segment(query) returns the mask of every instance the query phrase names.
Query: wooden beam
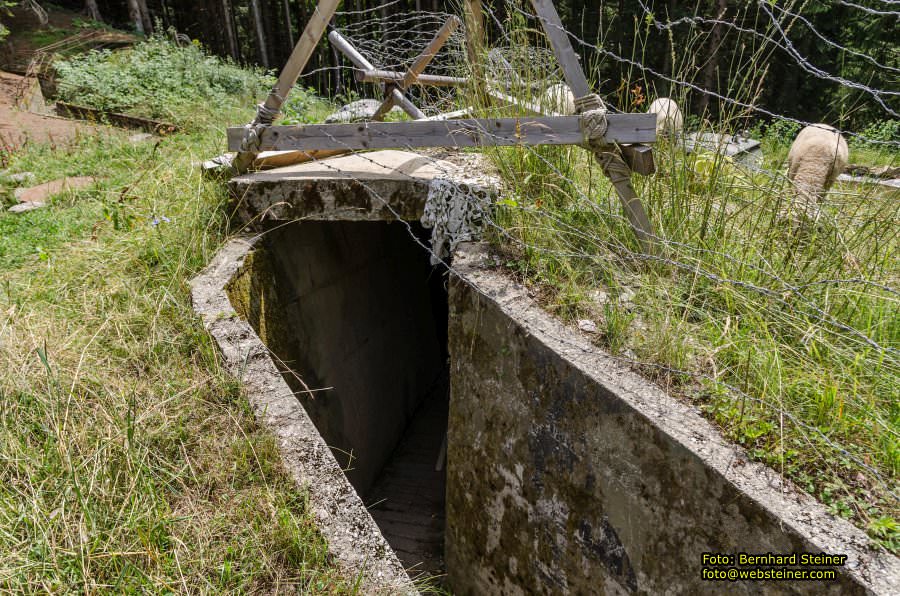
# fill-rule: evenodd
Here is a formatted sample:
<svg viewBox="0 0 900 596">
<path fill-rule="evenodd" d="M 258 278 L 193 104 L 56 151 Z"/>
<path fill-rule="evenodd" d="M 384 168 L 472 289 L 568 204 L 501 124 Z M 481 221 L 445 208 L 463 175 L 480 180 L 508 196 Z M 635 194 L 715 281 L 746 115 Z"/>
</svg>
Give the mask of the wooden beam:
<svg viewBox="0 0 900 596">
<path fill-rule="evenodd" d="M 257 114 L 252 124 L 266 123 L 262 113 L 276 114 L 280 111 L 290 92 L 309 60 L 314 50 L 336 10 L 340 0 L 320 0 L 317 5 L 298 42 L 281 72 L 275 85 Z M 237 155 L 232 163 L 233 168 L 239 173 L 244 172 L 253 163 L 256 154 L 250 150 Z"/>
<path fill-rule="evenodd" d="M 391 82 L 396 83 L 404 79 L 405 73 L 385 70 L 373 69 L 371 70 L 354 70 L 356 80 L 362 82 Z M 420 74 L 416 79 L 415 84 L 420 85 L 443 86 L 462 86 L 467 84 L 468 80 L 464 78 L 438 75 Z"/>
<path fill-rule="evenodd" d="M 592 93 L 591 89 L 577 56 L 572 46 L 567 33 L 562 24 L 552 0 L 531 0 L 538 17 L 542 24 L 556 56 L 563 70 L 567 82 L 576 98 L 584 97 Z"/>
<path fill-rule="evenodd" d="M 415 147 L 461 147 L 539 145 L 576 145 L 584 142 L 580 116 L 552 117 L 410 121 L 406 122 L 367 122 L 351 124 L 330 124 L 268 127 L 261 135 L 261 150 L 328 150 L 335 149 L 358 150 Z M 631 143 L 652 142 L 655 138 L 655 114 L 610 114 L 608 118 L 607 143 Z M 228 128 L 228 144 L 231 149 L 239 148 L 245 132 L 244 127 Z"/>
<path fill-rule="evenodd" d="M 426 47 L 416 58 L 401 81 L 397 85 L 396 89 L 402 94 L 412 85 L 457 28 L 461 21 L 455 16 L 450 16 Z M 385 99 L 373 116 L 373 120 L 379 119 L 390 110 L 394 103 L 393 93 Z"/>
</svg>

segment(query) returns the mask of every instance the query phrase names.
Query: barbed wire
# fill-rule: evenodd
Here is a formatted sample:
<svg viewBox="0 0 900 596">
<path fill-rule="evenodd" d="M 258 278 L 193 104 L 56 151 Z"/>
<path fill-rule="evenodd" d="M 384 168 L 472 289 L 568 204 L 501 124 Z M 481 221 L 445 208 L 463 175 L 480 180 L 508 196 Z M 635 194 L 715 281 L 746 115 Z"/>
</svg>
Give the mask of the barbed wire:
<svg viewBox="0 0 900 596">
<path fill-rule="evenodd" d="M 816 436 L 831 448 L 840 453 L 866 471 L 885 488 L 887 493 L 895 499 L 900 500 L 892 483 L 885 479 L 881 473 L 842 446 L 836 443 L 820 429 L 803 421 L 791 412 L 783 408 L 775 408 L 772 403 L 747 393 L 739 388 L 702 372 L 684 370 L 661 364 L 614 355 L 598 350 L 589 350 L 565 337 L 554 335 L 549 329 L 541 328 L 542 332 L 552 337 L 559 342 L 587 353 L 640 367 L 652 367 L 687 378 L 703 379 L 727 390 L 740 397 L 786 417 L 795 425 Z M 404 225 L 409 236 L 413 242 L 442 264 L 450 272 L 466 282 L 466 276 L 452 266 L 452 262 L 435 253 L 430 245 L 422 241 L 412 228 L 412 224 L 402 216 L 391 203 L 389 197 L 385 197 L 372 185 L 362 179 L 355 180 L 390 213 L 394 219 Z M 509 241 L 533 250 L 546 251 L 543 247 L 528 244 L 509 234 L 503 225 L 488 219 L 489 224 L 501 235 Z M 346 148 L 348 152 L 368 162 L 377 168 L 383 167 L 380 163 L 365 154 L 350 148 L 343 140 L 326 133 L 329 140 Z M 452 164 L 449 168 L 441 160 L 425 155 L 430 165 L 442 174 L 451 177 L 460 173 Z M 658 260 L 674 266 L 684 266 L 680 263 L 669 259 L 633 252 L 630 256 L 641 259 Z M 869 410 L 872 418 L 890 434 L 897 436 L 899 432 Z M 395 170 L 396 174 L 414 183 L 420 180 L 403 171 Z M 342 170 L 325 160 L 318 163 L 338 174 Z M 407 150 L 416 151 L 415 147 L 407 146 Z M 485 135 L 492 135 L 491 131 L 483 130 Z M 722 281 L 737 281 L 718 278 Z M 545 216 L 552 216 L 548 213 L 541 214 Z M 531 147 L 524 148 L 533 151 Z"/>
<path fill-rule="evenodd" d="M 703 88 L 693 82 L 674 78 L 649 67 L 638 61 L 624 57 L 606 48 L 583 39 L 564 29 L 560 29 L 579 46 L 587 48 L 621 63 L 626 64 L 652 76 L 670 83 L 679 87 L 684 87 L 719 100 L 725 103 L 739 107 L 752 112 L 756 112 L 778 120 L 790 122 L 803 126 L 815 125 L 817 123 L 802 120 L 777 113 L 773 111 L 723 94 L 712 90 Z M 886 141 L 869 138 L 862 134 L 851 131 L 838 129 L 842 135 L 853 137 L 870 144 L 893 146 L 900 147 L 900 141 Z M 513 8 L 523 16 L 533 21 L 537 21 L 537 17 L 526 12 L 517 6 Z M 900 117 L 897 113 L 887 108 L 890 114 Z"/>
<path fill-rule="evenodd" d="M 657 18 L 654 11 L 642 0 L 637 0 L 648 19 L 652 20 L 654 27 L 661 32 L 671 31 L 675 28 L 682 25 L 712 25 L 724 27 L 755 37 L 790 54 L 795 60 L 809 62 L 790 48 L 780 43 L 770 36 L 757 30 L 742 26 L 733 21 L 700 16 L 686 16 L 664 23 Z M 759 4 L 766 4 L 765 10 L 774 9 L 785 15 L 802 22 L 819 40 L 836 49 L 864 59 L 878 68 L 895 72 L 900 72 L 900 68 L 884 65 L 869 55 L 837 43 L 820 33 L 808 19 L 781 6 L 761 0 Z M 826 72 L 828 76 L 823 78 L 837 82 L 838 77 Z M 879 91 L 884 93 L 897 94 L 897 92 Z M 775 20 L 774 16 L 770 17 Z"/>
<path fill-rule="evenodd" d="M 854 3 L 843 0 L 833 0 L 838 4 L 855 9 L 868 14 L 879 16 L 889 16 L 900 17 L 900 12 L 896 11 L 882 11 Z"/>
<path fill-rule="evenodd" d="M 896 274 L 875 263 L 866 271 L 823 266 L 809 270 L 772 245 L 750 250 L 755 240 L 736 217 L 730 231 L 739 244 L 710 245 L 679 233 L 676 226 L 660 226 L 653 238 L 662 251 L 649 255 L 634 247 L 629 221 L 620 211 L 611 186 L 602 178 L 592 160 L 565 163 L 566 172 L 553 161 L 562 149 L 518 146 L 513 149 L 541 169 L 555 189 L 558 205 L 541 205 L 518 186 L 524 182 L 505 176 L 504 200 L 485 221 L 486 234 L 514 254 L 533 254 L 563 262 L 581 263 L 597 277 L 612 276 L 598 287 L 610 289 L 641 282 L 651 265 L 676 274 L 663 274 L 668 300 L 665 308 L 709 319 L 762 315 L 774 338 L 772 350 L 783 348 L 799 365 L 831 375 L 830 369 L 806 351 L 819 342 L 837 368 L 859 366 L 894 379 L 900 377 L 900 349 L 884 325 L 860 323 L 852 314 L 860 298 L 895 309 L 899 292 Z M 841 396 L 849 412 L 873 436 L 845 434 L 831 421 L 822 428 L 781 388 L 755 395 L 750 380 L 744 389 L 729 380 L 737 378 L 733 364 L 725 363 L 711 375 L 700 368 L 674 366 L 652 359 L 608 354 L 598 347 L 587 352 L 641 369 L 654 369 L 699 383 L 708 383 L 733 399 L 755 404 L 762 411 L 787 421 L 816 454 L 839 454 L 881 487 L 885 496 L 898 500 L 894 470 L 861 454 L 876 434 L 883 441 L 897 440 L 899 429 L 864 390 L 852 390 Z M 449 15 L 445 13 L 375 16 L 339 24 L 339 30 L 379 68 L 403 71 Z M 791 186 L 782 170 L 761 167 L 752 173 L 730 174 L 728 161 L 715 159 L 716 173 L 701 181 L 705 189 L 695 199 L 724 216 L 734 204 L 745 210 L 768 209 L 789 199 Z M 830 220 L 834 237 L 828 247 L 850 246 L 855 252 L 871 235 L 883 251 L 897 245 L 898 204 L 864 190 L 846 192 L 846 207 L 835 205 Z M 566 31 L 575 45 L 669 83 L 681 91 L 702 93 L 747 111 L 803 126 L 813 124 L 698 85 L 687 77 L 663 75 L 636 58 L 626 58 L 599 44 L 590 43 Z M 801 14 L 775 5 L 767 14 L 769 35 L 731 21 L 695 16 L 663 24 L 653 17 L 654 27 L 669 31 L 677 24 L 722 25 L 787 52 L 794 61 L 816 69 L 793 48 L 779 17 L 808 24 Z M 395 220 L 402 223 L 413 242 L 463 280 L 450 259 L 441 258 L 375 185 L 356 180 Z M 428 72 L 462 74 L 470 72 L 463 30 L 454 36 Z M 491 45 L 511 57 L 529 55 L 519 39 L 510 36 L 503 18 L 488 6 L 484 13 L 496 29 Z M 662 191 L 675 184 L 664 171 L 638 183 L 659 211 L 650 213 L 664 221 L 666 207 Z M 670 173 L 678 168 L 696 173 L 696 157 L 684 156 L 684 145 L 677 142 L 666 145 L 673 153 L 657 153 Z M 727 293 L 731 307 L 677 295 L 679 280 L 709 283 L 697 292 L 711 294 Z M 427 113 L 439 112 L 460 99 L 451 87 L 417 95 Z M 562 79 L 557 63 L 534 65 L 534 74 L 546 86 Z M 438 158 L 409 146 L 438 171 L 451 178 L 459 172 Z M 827 45 L 846 51 L 874 66 L 898 73 L 900 69 L 883 66 L 873 57 L 833 43 Z M 862 92 L 847 79 L 804 69 L 807 74 Z M 862 133 L 840 132 L 879 147 L 898 147 L 900 142 L 867 138 Z M 486 111 L 523 116 L 529 112 L 514 105 Z M 361 159 L 380 165 L 364 152 L 352 151 L 341 139 L 325 135 Z M 489 150 L 492 162 L 506 168 L 504 150 Z M 536 24 L 537 19 L 514 2 L 506 7 Z M 897 94 L 867 87 L 873 100 Z M 720 345 L 712 343 L 704 353 L 715 362 Z M 487 146 L 496 137 L 491 130 L 478 129 Z M 634 306 L 635 313 L 648 317 L 652 306 Z M 562 343 L 584 351 L 584 345 L 559 336 Z M 684 217 L 689 221 L 698 206 L 690 204 Z M 418 183 L 422 180 L 397 170 L 395 174 Z M 874 210 L 880 223 L 873 227 L 873 217 L 862 209 Z M 334 71 L 351 67 L 341 65 L 319 69 Z M 833 466 L 824 456 L 817 465 Z M 327 161 L 318 162 L 324 167 L 339 170 Z M 640 1 L 641 8 L 649 15 L 648 4 Z M 341 16 L 362 16 L 352 11 Z M 520 62 L 541 62 L 527 57 Z"/>
</svg>

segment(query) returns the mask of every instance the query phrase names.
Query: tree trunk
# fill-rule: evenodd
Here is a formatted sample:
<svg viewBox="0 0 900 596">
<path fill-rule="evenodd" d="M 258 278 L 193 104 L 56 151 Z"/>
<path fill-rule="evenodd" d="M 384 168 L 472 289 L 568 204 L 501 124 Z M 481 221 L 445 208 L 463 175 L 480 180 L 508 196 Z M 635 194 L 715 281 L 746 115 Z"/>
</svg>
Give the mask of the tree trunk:
<svg viewBox="0 0 900 596">
<path fill-rule="evenodd" d="M 259 4 L 259 0 L 250 0 L 252 15 L 256 31 L 258 44 L 259 58 L 262 65 L 266 68 L 270 67 L 267 49 L 267 42 Z"/>
<path fill-rule="evenodd" d="M 154 28 L 154 24 L 150 16 L 146 0 L 138 0 L 138 5 L 141 18 L 143 22 L 144 30 L 148 33 L 152 33 Z"/>
<path fill-rule="evenodd" d="M 292 22 L 290 10 L 290 5 L 289 0 L 283 0 L 283 4 L 285 21 L 285 26 L 287 31 L 289 44 L 291 49 L 294 47 L 295 43 L 292 26 Z"/>
<path fill-rule="evenodd" d="M 222 11 L 224 18 L 224 22 L 225 34 L 228 51 L 232 58 L 236 61 L 240 60 L 239 46 L 237 40 L 233 18 L 232 9 L 230 0 L 221 0 Z"/>
<path fill-rule="evenodd" d="M 127 0 L 128 7 L 129 19 L 134 26 L 136 31 L 141 34 L 145 33 L 144 25 L 138 0 Z"/>
<path fill-rule="evenodd" d="M 89 17 L 95 21 L 102 22 L 103 20 L 96 0 L 86 0 L 85 5 L 85 10 Z"/>
</svg>

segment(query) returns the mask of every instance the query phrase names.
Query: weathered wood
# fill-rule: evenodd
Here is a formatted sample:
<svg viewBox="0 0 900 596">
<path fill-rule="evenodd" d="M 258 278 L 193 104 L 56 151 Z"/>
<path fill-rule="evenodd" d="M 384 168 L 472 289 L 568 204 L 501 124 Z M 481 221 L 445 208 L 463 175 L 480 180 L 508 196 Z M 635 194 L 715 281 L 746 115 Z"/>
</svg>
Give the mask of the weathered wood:
<svg viewBox="0 0 900 596">
<path fill-rule="evenodd" d="M 438 121 L 442 121 L 454 119 L 459 119 L 474 114 L 475 111 L 473 107 L 467 107 L 457 110 L 443 113 L 435 115 L 436 116 L 427 117 L 426 120 Z"/>
<path fill-rule="evenodd" d="M 658 241 L 651 222 L 643 205 L 633 186 L 631 178 L 631 170 L 619 154 L 614 150 L 601 152 L 595 155 L 603 170 L 605 175 L 609 178 L 617 193 L 626 215 L 643 250 L 647 254 L 655 254 Z"/>
<path fill-rule="evenodd" d="M 374 70 L 374 66 L 345 38 L 338 32 L 333 30 L 329 33 L 328 38 L 329 42 L 343 54 L 355 66 L 359 69 L 365 71 Z M 401 93 L 397 94 L 390 92 L 394 102 L 408 114 L 416 120 L 425 116 L 412 102 Z"/>
<path fill-rule="evenodd" d="M 652 148 L 645 145 L 626 145 L 620 145 L 621 154 L 626 163 L 633 172 L 642 175 L 649 175 L 655 173 L 655 166 Z"/>
<path fill-rule="evenodd" d="M 331 124 L 269 127 L 261 135 L 261 150 L 321 150 L 340 149 L 355 150 L 414 147 L 464 147 L 530 145 L 563 145 L 580 144 L 584 141 L 580 116 L 551 117 L 412 121 L 406 122 L 370 122 L 351 124 Z M 652 142 L 655 138 L 655 114 L 611 114 L 608 118 L 609 125 L 605 139 L 611 143 L 631 143 Z M 244 127 L 228 128 L 228 142 L 231 149 L 239 148 L 244 134 Z"/>
<path fill-rule="evenodd" d="M 556 56 L 563 70 L 568 84 L 576 98 L 584 97 L 592 93 L 591 89 L 577 56 L 572 46 L 567 33 L 562 24 L 552 0 L 531 0 L 537 15 L 542 24 Z"/>
<path fill-rule="evenodd" d="M 268 169 L 287 166 L 314 160 L 318 160 L 345 154 L 345 150 L 312 150 L 310 151 L 283 151 L 273 152 L 267 151 L 259 153 L 253 164 L 254 169 Z"/>
<path fill-rule="evenodd" d="M 392 106 L 396 105 L 400 107 L 410 116 L 414 119 L 421 119 L 426 117 L 426 114 L 423 112 L 408 99 L 403 94 L 398 88 L 391 88 L 389 97 L 390 97 Z M 372 120 L 382 120 L 387 113 L 386 111 L 384 114 L 373 114 Z"/>
<path fill-rule="evenodd" d="M 467 58 L 472 70 L 473 84 L 477 96 L 480 92 L 484 82 L 483 69 L 480 61 L 483 48 L 485 44 L 483 19 L 482 0 L 464 0 L 464 11 L 466 30 L 466 42 Z"/>
<path fill-rule="evenodd" d="M 292 52 L 276 83 L 258 112 L 253 124 L 258 124 L 267 120 L 263 116 L 263 112 L 270 114 L 277 114 L 283 105 L 322 36 L 328 24 L 335 13 L 340 0 L 320 0 Z M 232 167 L 238 172 L 244 172 L 251 165 L 255 158 L 255 153 L 249 151 L 238 154 L 232 163 Z"/>
<path fill-rule="evenodd" d="M 391 82 L 395 83 L 400 81 L 404 78 L 405 74 L 400 72 L 375 69 L 370 70 L 354 70 L 354 74 L 357 81 L 364 82 Z M 440 75 L 420 74 L 414 83 L 419 85 L 442 86 L 461 86 L 467 84 L 468 80 L 464 78 Z"/>
<path fill-rule="evenodd" d="M 562 115 L 547 109 L 537 104 L 520 99 L 502 92 L 494 88 L 490 85 L 486 85 L 485 90 L 486 94 L 496 100 L 517 106 L 535 114 L 550 116 L 562 116 Z"/>
<path fill-rule="evenodd" d="M 56 102 L 55 111 L 59 116 L 93 122 L 107 123 L 125 128 L 134 128 L 162 136 L 178 132 L 178 127 L 173 124 L 146 118 L 107 111 L 94 108 L 61 102 Z"/>
<path fill-rule="evenodd" d="M 402 94 L 412 85 L 457 28 L 461 22 L 454 16 L 450 16 L 426 47 L 416 58 L 401 81 L 396 86 L 397 90 Z M 373 116 L 374 121 L 384 116 L 394 105 L 394 97 L 392 93 L 384 101 Z"/>
</svg>

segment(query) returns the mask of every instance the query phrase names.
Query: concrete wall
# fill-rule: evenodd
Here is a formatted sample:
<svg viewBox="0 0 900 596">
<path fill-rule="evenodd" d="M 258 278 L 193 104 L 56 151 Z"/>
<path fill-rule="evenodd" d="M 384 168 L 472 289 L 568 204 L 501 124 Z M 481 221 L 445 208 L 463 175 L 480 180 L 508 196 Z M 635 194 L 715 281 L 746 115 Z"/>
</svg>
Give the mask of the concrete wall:
<svg viewBox="0 0 900 596">
<path fill-rule="evenodd" d="M 430 280 L 433 276 L 426 252 L 414 243 L 406 224 L 375 222 L 303 222 L 280 227 L 266 235 L 267 251 L 271 258 L 277 306 L 257 287 L 257 314 L 270 305 L 264 316 L 248 315 L 280 362 L 279 367 L 297 372 L 285 376 L 359 493 L 364 496 L 400 438 L 421 398 L 426 394 L 440 374 L 444 365 L 431 305 Z"/>
<path fill-rule="evenodd" d="M 450 292 L 451 399 L 449 429 L 446 558 L 451 586 L 456 594 L 593 593 L 617 594 L 754 593 L 790 593 L 827 594 L 900 593 L 900 567 L 896 558 L 867 550 L 865 535 L 845 521 L 832 518 L 810 497 L 785 484 L 769 469 L 748 461 L 740 449 L 728 443 L 696 412 L 635 375 L 538 309 L 522 289 L 497 272 L 482 266 L 483 255 L 471 249 L 456 254 Z M 701 555 L 705 552 L 789 553 L 799 551 L 849 555 L 849 562 L 835 582 L 711 583 L 701 580 Z"/>
<path fill-rule="evenodd" d="M 194 308 L 221 351 L 225 368 L 240 381 L 256 417 L 273 434 L 285 468 L 305 495 L 318 530 L 327 541 L 329 554 L 350 581 L 358 581 L 361 594 L 418 594 L 397 557 L 382 535 L 362 501 L 345 476 L 329 448 L 275 365 L 267 348 L 245 318 L 244 313 L 255 312 L 256 322 L 267 320 L 266 313 L 278 306 L 266 255 L 254 252 L 255 241 L 235 238 L 224 246 L 209 265 L 191 284 Z M 266 333 L 277 334 L 278 328 L 269 326 Z"/>
</svg>

